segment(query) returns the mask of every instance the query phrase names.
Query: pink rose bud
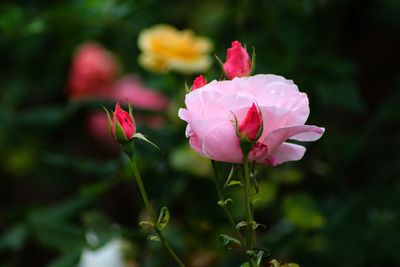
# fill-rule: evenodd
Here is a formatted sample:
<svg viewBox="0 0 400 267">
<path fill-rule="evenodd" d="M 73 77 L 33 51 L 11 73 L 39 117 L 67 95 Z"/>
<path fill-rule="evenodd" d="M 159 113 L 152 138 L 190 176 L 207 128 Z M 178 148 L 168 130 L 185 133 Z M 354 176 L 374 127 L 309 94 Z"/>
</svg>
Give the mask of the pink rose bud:
<svg viewBox="0 0 400 267">
<path fill-rule="evenodd" d="M 260 134 L 261 136 L 260 129 L 261 125 L 262 127 L 262 118 L 259 111 L 258 110 L 257 106 L 253 103 L 250 109 L 248 110 L 244 119 L 239 125 L 239 129 L 240 139 L 244 141 L 250 141 L 252 142 L 259 138 Z"/>
<path fill-rule="evenodd" d="M 252 63 L 251 62 L 248 54 L 246 50 L 239 41 L 233 41 L 231 47 L 227 51 L 227 56 L 226 61 L 223 65 L 224 72 L 227 78 L 231 79 L 231 80 L 235 77 L 240 77 L 249 76 L 251 72 L 251 67 Z"/>
<path fill-rule="evenodd" d="M 112 120 L 111 125 L 112 134 L 115 140 L 120 143 L 124 143 L 128 141 L 132 138 L 136 131 L 136 127 L 133 118 L 132 114 L 123 110 L 120 106 L 121 105 L 117 102 L 113 116 Z"/>
<path fill-rule="evenodd" d="M 196 77 L 193 83 L 192 87 L 192 91 L 193 91 L 202 87 L 206 85 L 207 83 L 207 82 L 204 76 L 202 75 L 200 75 Z"/>
</svg>

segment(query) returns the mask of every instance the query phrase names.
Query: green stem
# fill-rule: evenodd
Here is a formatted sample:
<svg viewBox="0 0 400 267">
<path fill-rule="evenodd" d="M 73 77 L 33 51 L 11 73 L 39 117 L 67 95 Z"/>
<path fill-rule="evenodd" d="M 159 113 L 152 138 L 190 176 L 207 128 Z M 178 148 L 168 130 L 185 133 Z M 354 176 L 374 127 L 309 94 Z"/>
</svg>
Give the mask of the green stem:
<svg viewBox="0 0 400 267">
<path fill-rule="evenodd" d="M 226 205 L 224 196 L 221 188 L 219 184 L 220 179 L 218 173 L 216 163 L 214 160 L 211 160 L 212 165 L 215 175 L 213 176 L 217 191 L 219 199 L 219 200 L 221 204 L 220 206 L 222 207 L 236 234 L 238 239 L 239 239 L 241 246 L 242 250 L 243 249 L 245 248 L 245 244 L 244 240 L 239 231 L 237 228 L 232 215 Z"/>
<path fill-rule="evenodd" d="M 250 188 L 251 186 L 249 172 L 249 168 L 248 157 L 246 153 L 244 153 L 243 160 L 243 169 L 244 191 L 244 201 L 246 217 L 246 225 L 247 223 L 246 231 L 246 235 L 247 239 L 246 240 L 247 250 L 250 250 L 254 248 L 254 238 L 255 234 L 254 229 L 254 220 L 253 216 L 252 205 L 250 197 Z M 254 260 L 250 258 L 249 259 L 250 267 L 257 266 Z"/>
<path fill-rule="evenodd" d="M 151 205 L 143 184 L 143 182 L 139 171 L 137 167 L 134 159 L 132 155 L 129 161 L 131 166 L 134 173 L 135 178 L 139 187 L 140 192 L 142 197 L 148 214 L 153 225 L 153 229 L 154 229 L 161 242 L 166 249 L 174 259 L 180 267 L 185 267 L 185 266 L 171 247 L 165 238 L 161 230 L 157 228 L 157 221 L 156 214 Z"/>
</svg>

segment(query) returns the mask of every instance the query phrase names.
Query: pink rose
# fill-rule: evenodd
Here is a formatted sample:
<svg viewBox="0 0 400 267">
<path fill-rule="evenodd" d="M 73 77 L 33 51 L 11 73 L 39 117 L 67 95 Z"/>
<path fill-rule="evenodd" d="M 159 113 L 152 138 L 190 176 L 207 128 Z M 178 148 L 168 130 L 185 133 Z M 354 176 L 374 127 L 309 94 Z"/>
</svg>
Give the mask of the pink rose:
<svg viewBox="0 0 400 267">
<path fill-rule="evenodd" d="M 118 65 L 113 55 L 102 47 L 101 45 L 94 43 L 86 43 L 78 48 L 74 56 L 71 67 L 70 76 L 68 83 L 67 93 L 70 98 L 86 98 L 102 96 L 105 92 L 107 87 L 114 81 L 118 73 Z"/>
<path fill-rule="evenodd" d="M 239 144 L 239 139 L 236 134 L 235 123 L 235 115 L 240 125 L 245 125 L 246 115 L 253 104 L 257 103 L 263 122 L 263 131 L 249 153 L 249 160 L 264 164 L 277 165 L 287 161 L 301 160 L 306 150 L 303 146 L 287 142 L 288 139 L 300 141 L 315 141 L 322 136 L 324 129 L 316 126 L 304 125 L 309 115 L 309 108 L 307 95 L 299 91 L 297 87 L 292 81 L 276 75 L 257 75 L 249 77 L 237 78 L 230 81 L 213 81 L 206 85 L 200 90 L 193 91 L 186 95 L 186 109 L 179 109 L 179 117 L 188 123 L 186 135 L 192 148 L 200 154 L 214 160 L 235 163 L 242 163 L 243 154 Z"/>
<path fill-rule="evenodd" d="M 200 88 L 207 84 L 207 82 L 204 76 L 202 75 L 200 75 L 196 77 L 193 83 L 192 87 L 192 91 Z"/>
<path fill-rule="evenodd" d="M 251 72 L 251 67 L 252 63 L 251 62 L 248 54 L 244 47 L 242 47 L 240 42 L 234 40 L 231 47 L 227 50 L 227 54 L 226 61 L 223 65 L 224 72 L 227 78 L 232 79 L 235 77 L 240 77 L 249 76 Z"/>
<path fill-rule="evenodd" d="M 136 128 L 135 123 L 131 114 L 130 113 L 125 111 L 121 108 L 119 103 L 117 102 L 113 115 L 111 123 L 111 128 L 112 134 L 114 138 L 117 142 L 122 143 L 129 141 L 132 138 L 136 131 Z"/>
<path fill-rule="evenodd" d="M 165 96 L 158 92 L 148 88 L 144 86 L 137 76 L 133 75 L 129 75 L 122 78 L 114 83 L 108 92 L 108 98 L 113 101 L 126 102 L 130 103 L 134 108 L 156 111 L 164 111 L 168 108 L 169 104 L 169 100 Z"/>
</svg>

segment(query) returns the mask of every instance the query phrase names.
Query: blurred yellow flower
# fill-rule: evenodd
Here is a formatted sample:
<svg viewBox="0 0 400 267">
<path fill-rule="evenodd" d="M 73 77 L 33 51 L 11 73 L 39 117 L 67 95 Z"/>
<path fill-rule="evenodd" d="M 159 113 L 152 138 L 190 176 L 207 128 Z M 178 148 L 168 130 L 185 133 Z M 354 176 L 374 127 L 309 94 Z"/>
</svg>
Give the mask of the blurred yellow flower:
<svg viewBox="0 0 400 267">
<path fill-rule="evenodd" d="M 195 36 L 193 32 L 189 30 L 180 31 L 173 27 L 165 24 L 160 24 L 144 30 L 139 34 L 138 43 L 139 47 L 142 51 L 142 53 L 139 57 L 139 62 L 142 67 L 154 72 L 164 72 L 172 70 L 186 74 L 203 72 L 209 68 L 212 62 L 210 55 L 208 54 L 212 49 L 213 45 L 209 39 L 204 37 Z"/>
</svg>

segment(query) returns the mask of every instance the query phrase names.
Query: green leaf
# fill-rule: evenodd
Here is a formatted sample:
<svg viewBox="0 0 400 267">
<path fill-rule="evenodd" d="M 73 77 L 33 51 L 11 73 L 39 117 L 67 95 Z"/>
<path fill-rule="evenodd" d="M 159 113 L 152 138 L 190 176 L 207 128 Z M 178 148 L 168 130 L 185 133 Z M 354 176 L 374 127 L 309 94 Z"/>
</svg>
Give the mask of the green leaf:
<svg viewBox="0 0 400 267">
<path fill-rule="evenodd" d="M 160 230 L 164 229 L 167 225 L 170 219 L 170 215 L 169 211 L 167 207 L 162 207 L 162 208 L 159 215 L 157 223 L 157 228 Z"/>
<path fill-rule="evenodd" d="M 224 188 L 233 186 L 237 185 L 242 186 L 244 185 L 239 181 L 235 180 L 231 180 L 228 184 L 224 185 Z"/>
<path fill-rule="evenodd" d="M 132 138 L 136 138 L 146 142 L 150 144 L 156 148 L 157 148 L 157 150 L 161 151 L 158 146 L 146 138 L 143 134 L 139 133 L 135 133 Z"/>
<path fill-rule="evenodd" d="M 219 238 L 221 242 L 227 249 L 231 249 L 230 246 L 232 244 L 234 244 L 241 245 L 239 240 L 238 240 L 234 238 L 224 234 L 220 234 Z"/>
<path fill-rule="evenodd" d="M 239 267 L 250 267 L 250 264 L 247 262 L 246 262 Z"/>
</svg>

